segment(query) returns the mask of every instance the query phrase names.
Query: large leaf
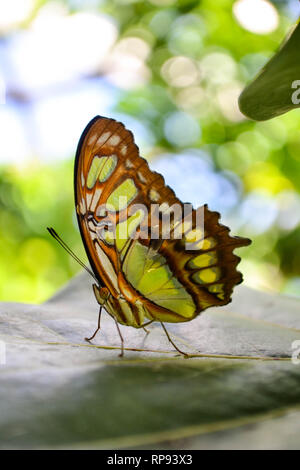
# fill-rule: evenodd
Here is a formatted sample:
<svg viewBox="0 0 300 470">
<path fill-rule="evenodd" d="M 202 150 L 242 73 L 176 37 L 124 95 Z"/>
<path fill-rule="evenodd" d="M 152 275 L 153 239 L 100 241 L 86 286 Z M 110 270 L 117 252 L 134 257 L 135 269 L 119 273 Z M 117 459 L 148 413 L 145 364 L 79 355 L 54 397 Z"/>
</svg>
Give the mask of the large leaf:
<svg viewBox="0 0 300 470">
<path fill-rule="evenodd" d="M 239 99 L 239 104 L 241 112 L 251 119 L 260 121 L 270 119 L 300 106 L 299 99 L 300 95 L 298 91 L 300 83 L 300 63 L 299 59 L 300 47 L 300 24 L 298 24 L 283 44 L 277 53 L 273 57 L 264 67 L 254 81 L 249 84 L 243 91 Z M 292 100 L 293 95 L 295 99 Z"/>
<path fill-rule="evenodd" d="M 0 306 L 0 339 L 6 343 L 7 363 L 0 366 L 1 379 L 0 400 L 0 442 L 2 448 L 124 448 L 128 447 L 183 448 L 273 447 L 278 448 L 298 447 L 300 392 L 300 367 L 290 361 L 292 341 L 300 340 L 300 325 L 299 301 L 262 293 L 243 287 L 237 288 L 233 303 L 225 308 L 211 309 L 190 323 L 168 326 L 173 338 L 184 350 L 195 353 L 196 357 L 189 359 L 179 357 L 168 342 L 160 326 L 150 326 L 151 332 L 146 337 L 144 331 L 122 326 L 127 348 L 124 359 L 119 358 L 119 340 L 114 323 L 108 315 L 103 315 L 102 329 L 92 346 L 83 340 L 84 336 L 91 334 L 96 326 L 98 309 L 92 293 L 90 282 L 85 275 L 80 275 L 50 301 L 40 306 L 8 303 Z"/>
</svg>

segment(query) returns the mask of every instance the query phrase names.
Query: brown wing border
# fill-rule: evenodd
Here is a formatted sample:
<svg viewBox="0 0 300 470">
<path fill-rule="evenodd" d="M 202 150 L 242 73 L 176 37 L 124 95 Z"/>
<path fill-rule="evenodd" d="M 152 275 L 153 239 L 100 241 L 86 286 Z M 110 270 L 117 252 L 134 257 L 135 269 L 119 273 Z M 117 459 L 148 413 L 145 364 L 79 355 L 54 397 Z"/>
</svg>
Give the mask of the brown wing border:
<svg viewBox="0 0 300 470">
<path fill-rule="evenodd" d="M 106 285 L 101 278 L 88 248 L 85 239 L 82 227 L 80 221 L 80 217 L 76 209 L 78 204 L 77 192 L 76 188 L 77 184 L 79 160 L 83 144 L 88 133 L 93 125 L 100 119 L 106 119 L 105 117 L 98 115 L 91 119 L 88 123 L 82 133 L 79 140 L 76 151 L 74 165 L 74 194 L 75 208 L 77 219 L 78 224 L 81 237 L 89 262 L 94 273 L 99 282 L 99 287 L 103 287 Z"/>
</svg>

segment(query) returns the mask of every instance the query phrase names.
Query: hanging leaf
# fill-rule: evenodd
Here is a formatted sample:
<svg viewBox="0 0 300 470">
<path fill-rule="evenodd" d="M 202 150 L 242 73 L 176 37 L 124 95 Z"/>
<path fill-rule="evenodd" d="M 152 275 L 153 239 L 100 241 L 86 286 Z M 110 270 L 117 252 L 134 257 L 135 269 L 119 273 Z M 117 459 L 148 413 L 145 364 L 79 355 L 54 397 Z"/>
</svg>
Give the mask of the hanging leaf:
<svg viewBox="0 0 300 470">
<path fill-rule="evenodd" d="M 300 25 L 299 22 L 283 43 L 279 50 L 263 68 L 255 79 L 242 92 L 239 99 L 239 106 L 242 113 L 251 119 L 259 121 L 270 119 L 287 112 L 300 106 L 300 63 L 299 59 L 300 41 Z"/>
</svg>

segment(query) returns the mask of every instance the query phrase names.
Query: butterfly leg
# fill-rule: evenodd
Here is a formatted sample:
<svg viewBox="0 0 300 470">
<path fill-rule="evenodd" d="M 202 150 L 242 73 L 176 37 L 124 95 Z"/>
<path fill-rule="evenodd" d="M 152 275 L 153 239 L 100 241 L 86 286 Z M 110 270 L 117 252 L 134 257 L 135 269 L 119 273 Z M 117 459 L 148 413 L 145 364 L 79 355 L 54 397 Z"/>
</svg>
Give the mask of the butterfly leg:
<svg viewBox="0 0 300 470">
<path fill-rule="evenodd" d="M 94 333 L 90 338 L 85 338 L 86 341 L 91 341 L 96 335 L 100 329 L 100 323 L 102 308 L 102 306 L 100 306 L 98 318 L 98 324 L 97 328 Z"/>
<path fill-rule="evenodd" d="M 149 320 L 151 321 L 145 322 L 144 324 L 134 327 L 138 329 L 139 328 L 143 328 L 144 330 L 146 325 L 147 326 L 151 324 L 151 322 L 152 324 L 154 320 Z"/>
<path fill-rule="evenodd" d="M 124 355 L 124 340 L 122 335 L 120 329 L 119 325 L 116 319 L 117 318 L 114 318 L 116 325 L 121 341 L 121 354 L 120 352 L 119 357 L 123 357 Z"/>
<path fill-rule="evenodd" d="M 137 327 L 137 328 L 141 328 L 146 332 L 146 336 L 147 335 L 151 332 L 145 328 L 145 326 L 150 325 L 152 323 L 153 323 L 154 320 L 149 320 L 151 321 L 146 322 L 143 324 Z"/>
<path fill-rule="evenodd" d="M 189 354 L 179 349 L 173 341 L 170 336 L 165 326 L 162 322 L 160 322 L 164 330 L 169 341 L 173 346 L 180 354 L 184 355 L 185 358 L 188 358 L 189 356 Z"/>
</svg>

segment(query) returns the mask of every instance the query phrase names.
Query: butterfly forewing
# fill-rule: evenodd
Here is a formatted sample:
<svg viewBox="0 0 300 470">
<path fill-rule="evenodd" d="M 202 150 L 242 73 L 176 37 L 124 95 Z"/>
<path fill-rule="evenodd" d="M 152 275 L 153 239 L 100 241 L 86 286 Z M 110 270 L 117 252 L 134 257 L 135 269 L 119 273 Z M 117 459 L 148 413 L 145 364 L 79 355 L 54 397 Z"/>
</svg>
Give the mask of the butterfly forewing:
<svg viewBox="0 0 300 470">
<path fill-rule="evenodd" d="M 190 320 L 207 307 L 228 304 L 234 286 L 243 280 L 236 268 L 240 258 L 233 254 L 234 248 L 250 244 L 248 239 L 229 236 L 229 229 L 219 223 L 219 214 L 208 209 L 206 205 L 196 211 L 191 209 L 186 216 L 185 207 L 165 183 L 161 175 L 150 170 L 147 162 L 140 156 L 132 134 L 120 123 L 112 119 L 96 117 L 89 124 L 83 134 L 78 147 L 75 166 L 75 203 L 80 229 L 90 263 L 100 285 L 108 288 L 110 296 L 105 308 L 122 323 L 138 326 L 143 320 L 144 316 L 152 320 L 175 322 Z M 163 216 L 169 216 L 169 230 L 166 237 Z M 173 211 L 174 206 L 180 209 L 177 213 Z M 201 227 L 196 226 L 200 219 Z"/>
</svg>

